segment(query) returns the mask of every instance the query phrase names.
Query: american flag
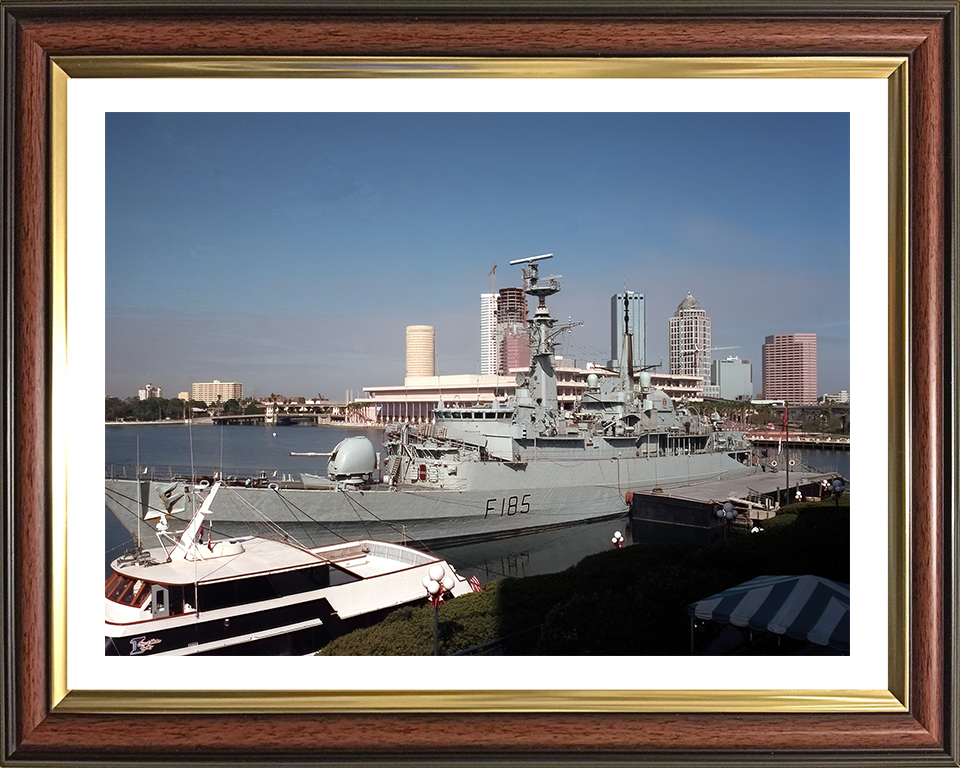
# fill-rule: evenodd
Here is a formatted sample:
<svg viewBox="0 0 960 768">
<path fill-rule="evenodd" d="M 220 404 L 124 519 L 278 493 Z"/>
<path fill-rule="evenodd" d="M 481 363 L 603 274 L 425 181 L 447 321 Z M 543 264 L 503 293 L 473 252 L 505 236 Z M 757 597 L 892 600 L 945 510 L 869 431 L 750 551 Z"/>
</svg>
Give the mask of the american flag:
<svg viewBox="0 0 960 768">
<path fill-rule="evenodd" d="M 475 574 L 469 578 L 468 582 L 471 588 L 475 592 L 481 592 L 483 588 L 479 579 Z"/>
</svg>

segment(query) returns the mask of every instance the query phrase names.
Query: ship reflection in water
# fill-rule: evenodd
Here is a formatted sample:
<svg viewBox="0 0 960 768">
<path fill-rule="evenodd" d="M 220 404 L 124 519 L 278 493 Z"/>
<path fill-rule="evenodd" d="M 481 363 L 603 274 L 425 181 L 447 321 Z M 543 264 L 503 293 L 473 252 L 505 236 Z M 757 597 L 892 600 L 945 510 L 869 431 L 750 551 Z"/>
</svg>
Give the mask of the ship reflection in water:
<svg viewBox="0 0 960 768">
<path fill-rule="evenodd" d="M 569 527 L 511 537 L 504 539 L 471 544 L 448 546 L 436 550 L 436 554 L 443 557 L 461 572 L 476 572 L 483 583 L 509 577 L 524 577 L 559 572 L 573 565 L 589 555 L 615 548 L 612 539 L 615 532 L 620 531 L 625 539 L 623 546 L 633 544 L 629 517 L 625 515 L 620 518 L 574 525 Z"/>
</svg>

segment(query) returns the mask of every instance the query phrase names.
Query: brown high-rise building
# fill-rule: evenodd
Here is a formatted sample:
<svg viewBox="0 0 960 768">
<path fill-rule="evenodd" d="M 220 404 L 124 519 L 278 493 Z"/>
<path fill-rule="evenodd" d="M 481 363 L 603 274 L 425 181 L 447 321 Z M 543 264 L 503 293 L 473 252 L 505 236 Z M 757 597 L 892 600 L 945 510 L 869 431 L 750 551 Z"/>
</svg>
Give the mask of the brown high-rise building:
<svg viewBox="0 0 960 768">
<path fill-rule="evenodd" d="M 503 375 L 508 374 L 511 369 L 526 368 L 530 365 L 530 349 L 527 322 L 527 296 L 522 288 L 500 288 L 496 307 L 497 337 L 499 344 L 499 373 Z"/>
<path fill-rule="evenodd" d="M 789 405 L 815 404 L 817 400 L 818 373 L 817 364 L 817 341 L 815 333 L 793 333 L 767 336 L 762 349 L 763 361 L 763 398 L 770 400 L 783 400 Z"/>
</svg>

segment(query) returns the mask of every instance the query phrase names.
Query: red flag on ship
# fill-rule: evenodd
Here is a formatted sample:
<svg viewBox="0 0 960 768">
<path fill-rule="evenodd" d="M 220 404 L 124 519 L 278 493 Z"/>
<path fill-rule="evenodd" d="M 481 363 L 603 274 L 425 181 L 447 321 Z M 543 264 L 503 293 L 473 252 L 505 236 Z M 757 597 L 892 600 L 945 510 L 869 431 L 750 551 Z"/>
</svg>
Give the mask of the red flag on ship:
<svg viewBox="0 0 960 768">
<path fill-rule="evenodd" d="M 468 582 L 473 592 L 481 592 L 483 588 L 479 579 L 475 574 L 469 578 Z"/>
<path fill-rule="evenodd" d="M 784 407 L 782 423 L 782 430 L 786 433 L 788 426 L 788 408 Z"/>
</svg>

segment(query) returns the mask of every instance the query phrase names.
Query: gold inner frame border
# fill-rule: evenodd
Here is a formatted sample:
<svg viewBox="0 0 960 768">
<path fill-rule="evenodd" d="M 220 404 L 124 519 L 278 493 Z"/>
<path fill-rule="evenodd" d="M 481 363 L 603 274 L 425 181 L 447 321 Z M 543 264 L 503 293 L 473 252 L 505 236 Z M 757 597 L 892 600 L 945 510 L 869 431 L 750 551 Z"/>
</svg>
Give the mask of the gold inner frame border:
<svg viewBox="0 0 960 768">
<path fill-rule="evenodd" d="M 908 345 L 909 230 L 907 193 L 909 176 L 908 125 L 908 60 L 904 57 L 750 57 L 563 59 L 536 58 L 372 57 L 284 57 L 64 56 L 50 59 L 50 207 L 52 311 L 52 395 L 51 634 L 51 708 L 62 713 L 314 713 L 463 712 L 592 713 L 609 712 L 738 713 L 888 713 L 909 711 L 909 536 L 910 526 L 907 436 L 909 432 Z M 301 691 L 70 691 L 67 685 L 66 434 L 63 423 L 67 348 L 66 201 L 67 91 L 70 78 L 160 78 L 171 78 L 418 78 L 815 78 L 870 78 L 888 81 L 888 297 L 890 325 L 888 356 L 889 416 L 888 501 L 888 690 L 527 690 L 522 693 L 496 690 L 452 691 L 424 690 Z"/>
</svg>

